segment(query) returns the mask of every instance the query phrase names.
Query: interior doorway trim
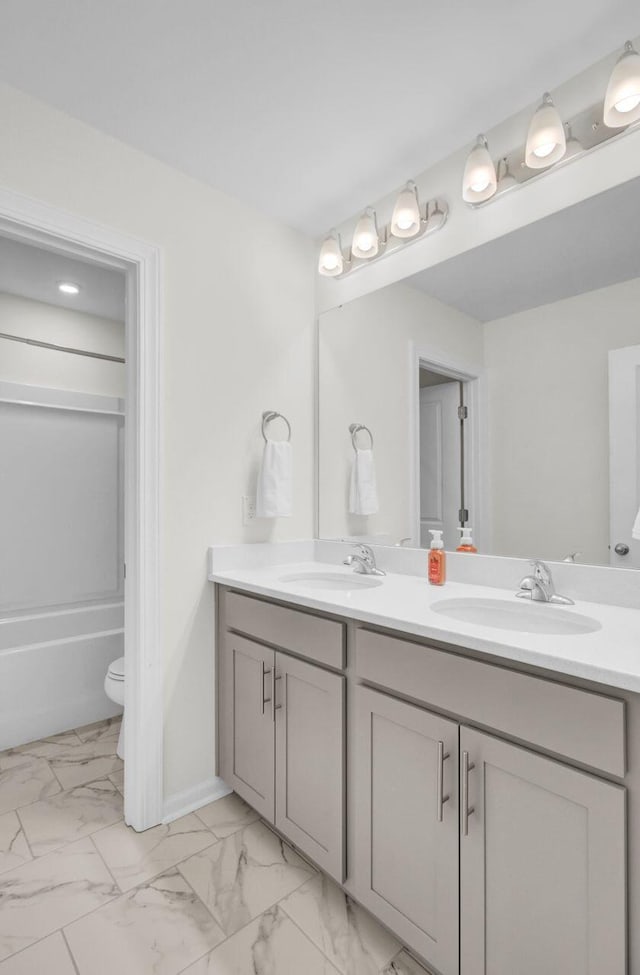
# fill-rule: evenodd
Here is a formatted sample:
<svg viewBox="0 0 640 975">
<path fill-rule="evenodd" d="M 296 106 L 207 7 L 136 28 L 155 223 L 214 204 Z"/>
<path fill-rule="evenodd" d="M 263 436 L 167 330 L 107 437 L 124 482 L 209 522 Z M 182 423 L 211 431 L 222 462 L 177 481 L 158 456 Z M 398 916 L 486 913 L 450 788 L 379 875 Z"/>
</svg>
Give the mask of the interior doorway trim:
<svg viewBox="0 0 640 975">
<path fill-rule="evenodd" d="M 161 292 L 162 254 L 158 247 L 0 186 L 0 232 L 15 239 L 125 270 L 127 281 L 126 326 L 125 485 L 125 654 L 126 658 L 125 705 L 127 724 L 125 739 L 125 821 L 138 831 L 160 823 L 163 817 L 163 709 L 161 619 L 161 447 L 162 443 L 161 388 L 162 365 L 161 324 Z"/>
<path fill-rule="evenodd" d="M 425 368 L 467 384 L 467 403 L 469 415 L 471 437 L 467 487 L 467 505 L 473 517 L 474 542 L 483 553 L 489 551 L 491 528 L 489 521 L 486 460 L 488 453 L 486 426 L 486 386 L 483 368 L 471 363 L 452 359 L 443 355 L 435 348 L 420 347 L 413 343 L 409 343 L 409 369 L 408 386 L 410 402 L 409 456 L 410 460 L 409 495 L 409 509 L 411 516 L 412 545 L 420 548 L 420 425 L 419 370 Z"/>
</svg>

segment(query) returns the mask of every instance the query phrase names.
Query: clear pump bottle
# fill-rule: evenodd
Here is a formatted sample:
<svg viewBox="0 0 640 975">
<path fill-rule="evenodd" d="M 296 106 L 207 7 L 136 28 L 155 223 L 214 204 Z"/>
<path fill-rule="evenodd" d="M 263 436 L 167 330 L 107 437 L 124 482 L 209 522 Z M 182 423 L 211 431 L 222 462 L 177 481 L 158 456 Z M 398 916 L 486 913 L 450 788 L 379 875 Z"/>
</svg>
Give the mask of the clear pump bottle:
<svg viewBox="0 0 640 975">
<path fill-rule="evenodd" d="M 443 532 L 440 530 L 429 530 L 432 537 L 431 546 L 428 555 L 428 580 L 431 585 L 443 585 L 446 577 L 446 558 L 442 536 Z"/>
<path fill-rule="evenodd" d="M 477 549 L 474 545 L 472 539 L 472 528 L 467 526 L 465 527 L 459 527 L 457 530 L 461 533 L 461 537 L 459 545 L 456 550 L 458 552 L 477 553 Z"/>
</svg>

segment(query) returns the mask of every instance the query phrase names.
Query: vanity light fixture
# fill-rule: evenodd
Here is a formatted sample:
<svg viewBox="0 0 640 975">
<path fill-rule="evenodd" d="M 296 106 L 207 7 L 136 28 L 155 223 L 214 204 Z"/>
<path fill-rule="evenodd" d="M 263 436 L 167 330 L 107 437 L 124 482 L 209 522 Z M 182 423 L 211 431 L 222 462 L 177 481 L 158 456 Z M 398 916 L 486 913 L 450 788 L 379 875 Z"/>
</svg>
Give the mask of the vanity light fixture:
<svg viewBox="0 0 640 975">
<path fill-rule="evenodd" d="M 532 169 L 542 169 L 552 165 L 562 159 L 566 150 L 566 141 L 563 123 L 551 96 L 549 92 L 545 92 L 542 102 L 536 111 L 531 121 L 528 132 L 525 153 L 525 164 Z"/>
<path fill-rule="evenodd" d="M 58 289 L 61 293 L 69 295 L 77 295 L 80 291 L 80 287 L 76 284 L 71 282 L 67 282 L 63 281 L 58 284 Z"/>
<path fill-rule="evenodd" d="M 604 124 L 610 128 L 620 128 L 628 125 L 640 118 L 640 54 L 635 50 L 631 41 L 627 41 L 623 52 L 613 69 L 609 80 L 605 97 L 603 116 Z"/>
<path fill-rule="evenodd" d="M 320 247 L 318 269 L 320 275 L 330 277 L 341 277 L 369 264 L 373 261 L 392 254 L 441 229 L 446 222 L 449 210 L 447 203 L 441 198 L 430 199 L 426 204 L 420 204 L 416 184 L 410 180 L 397 196 L 391 222 L 378 228 L 375 210 L 367 207 L 358 220 L 353 237 L 350 251 L 343 251 L 339 234 L 335 229 L 324 239 Z"/>
<path fill-rule="evenodd" d="M 377 227 L 376 220 L 375 210 L 368 206 L 359 219 L 355 229 L 352 245 L 352 255 L 363 260 L 368 260 L 373 258 L 378 254 L 380 247 L 380 239 Z"/>
<path fill-rule="evenodd" d="M 489 151 L 486 137 L 480 134 L 475 145 L 468 155 L 463 176 L 463 189 L 462 194 L 465 201 L 471 203 L 479 203 L 488 200 L 495 194 L 497 186 L 497 180 L 495 167 Z"/>
<path fill-rule="evenodd" d="M 345 261 L 338 232 L 334 229 L 324 241 L 320 251 L 318 269 L 319 273 L 325 276 L 336 276 L 343 273 Z"/>
<path fill-rule="evenodd" d="M 406 239 L 416 236 L 421 230 L 421 217 L 416 184 L 412 181 L 408 181 L 405 187 L 399 194 L 394 207 L 390 228 L 391 233 L 395 238 Z"/>
</svg>

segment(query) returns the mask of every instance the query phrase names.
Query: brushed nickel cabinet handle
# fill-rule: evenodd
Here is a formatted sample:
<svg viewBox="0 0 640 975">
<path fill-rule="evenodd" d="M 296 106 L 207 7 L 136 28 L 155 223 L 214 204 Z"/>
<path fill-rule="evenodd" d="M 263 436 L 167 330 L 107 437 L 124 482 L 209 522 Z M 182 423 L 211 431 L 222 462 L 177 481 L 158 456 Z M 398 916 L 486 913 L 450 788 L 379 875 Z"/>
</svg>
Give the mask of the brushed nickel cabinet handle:
<svg viewBox="0 0 640 975">
<path fill-rule="evenodd" d="M 463 749 L 462 756 L 462 771 L 461 794 L 462 822 L 462 832 L 463 836 L 468 836 L 468 824 L 469 816 L 475 812 L 475 807 L 469 807 L 469 772 L 475 768 L 475 763 L 469 763 L 469 752 Z"/>
<path fill-rule="evenodd" d="M 444 752 L 444 742 L 440 740 L 437 743 L 437 772 L 436 793 L 437 819 L 438 823 L 443 821 L 443 808 L 445 803 L 450 800 L 450 794 L 444 795 L 444 763 L 451 755 Z"/>
<path fill-rule="evenodd" d="M 262 665 L 262 677 L 261 700 L 261 705 L 262 715 L 266 714 L 265 713 L 265 705 L 271 701 L 271 698 L 265 698 L 264 693 L 264 687 L 265 677 L 272 673 L 272 668 L 266 668 L 263 660 Z"/>
<path fill-rule="evenodd" d="M 282 680 L 281 676 L 276 675 L 275 665 L 271 671 L 271 693 L 272 715 L 273 723 L 276 719 L 276 711 L 281 709 L 282 705 L 276 705 L 276 681 Z"/>
</svg>

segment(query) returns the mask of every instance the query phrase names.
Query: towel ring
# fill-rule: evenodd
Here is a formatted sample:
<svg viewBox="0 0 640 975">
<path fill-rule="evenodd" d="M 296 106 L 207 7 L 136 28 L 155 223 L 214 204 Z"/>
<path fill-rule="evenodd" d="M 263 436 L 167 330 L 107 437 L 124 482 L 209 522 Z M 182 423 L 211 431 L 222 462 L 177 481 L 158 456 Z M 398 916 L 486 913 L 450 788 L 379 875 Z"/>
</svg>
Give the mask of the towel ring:
<svg viewBox="0 0 640 975">
<path fill-rule="evenodd" d="M 269 410 L 262 413 L 262 435 L 265 441 L 268 442 L 266 431 L 267 424 L 275 419 L 280 418 L 283 420 L 287 427 L 288 432 L 287 441 L 291 441 L 291 427 L 287 418 L 282 414 L 276 411 Z"/>
<path fill-rule="evenodd" d="M 354 450 L 358 450 L 356 439 L 358 433 L 362 431 L 366 432 L 369 436 L 370 440 L 370 449 L 373 449 L 374 439 L 371 430 L 366 425 L 358 423 L 354 423 L 349 425 L 349 430 L 351 434 L 352 443 Z"/>
</svg>

